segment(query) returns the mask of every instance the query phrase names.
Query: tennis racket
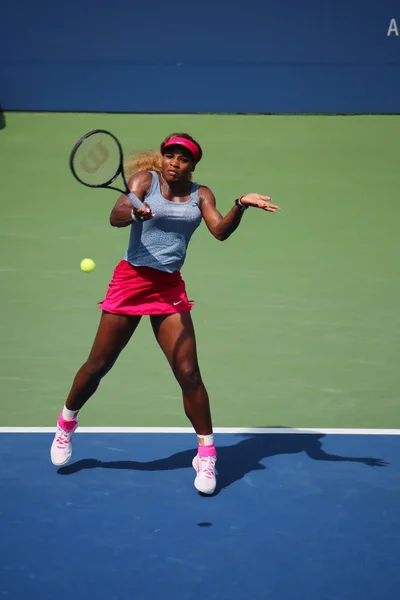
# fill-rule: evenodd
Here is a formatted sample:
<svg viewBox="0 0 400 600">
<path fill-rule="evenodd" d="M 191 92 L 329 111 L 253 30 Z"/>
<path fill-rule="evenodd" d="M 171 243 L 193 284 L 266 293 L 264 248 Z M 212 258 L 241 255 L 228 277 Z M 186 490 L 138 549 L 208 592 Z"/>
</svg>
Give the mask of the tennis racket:
<svg viewBox="0 0 400 600">
<path fill-rule="evenodd" d="M 139 209 L 146 209 L 145 205 L 129 190 L 124 171 L 123 164 L 124 160 L 122 146 L 116 137 L 108 131 L 100 129 L 96 129 L 89 132 L 79 139 L 72 150 L 70 156 L 70 168 L 75 178 L 83 185 L 93 188 L 102 188 L 116 190 L 128 197 L 134 208 Z M 119 187 L 112 185 L 119 176 L 121 177 L 123 186 Z"/>
</svg>

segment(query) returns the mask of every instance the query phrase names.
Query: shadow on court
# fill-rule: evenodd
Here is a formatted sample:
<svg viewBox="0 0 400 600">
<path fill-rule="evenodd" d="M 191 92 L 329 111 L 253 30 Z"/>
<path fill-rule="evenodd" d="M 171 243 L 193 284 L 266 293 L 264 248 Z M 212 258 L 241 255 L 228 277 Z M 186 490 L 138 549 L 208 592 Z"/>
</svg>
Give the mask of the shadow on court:
<svg viewBox="0 0 400 600">
<path fill-rule="evenodd" d="M 369 457 L 351 457 L 327 453 L 322 446 L 323 434 L 275 434 L 248 434 L 236 435 L 240 440 L 237 444 L 218 447 L 218 469 L 219 473 L 216 494 L 223 489 L 240 480 L 249 473 L 267 468 L 261 461 L 277 455 L 297 454 L 304 452 L 313 460 L 328 462 L 348 462 L 359 463 L 373 467 L 384 467 L 389 464 L 384 459 Z M 194 449 L 179 452 L 167 457 L 147 462 L 127 461 L 101 461 L 94 459 L 83 459 L 57 470 L 60 475 L 71 475 L 83 470 L 99 468 L 106 469 L 145 471 L 160 471 L 190 468 L 194 453 Z"/>
<path fill-rule="evenodd" d="M 0 105 L 0 130 L 4 129 L 6 127 L 6 123 L 4 113 L 2 108 Z"/>
</svg>

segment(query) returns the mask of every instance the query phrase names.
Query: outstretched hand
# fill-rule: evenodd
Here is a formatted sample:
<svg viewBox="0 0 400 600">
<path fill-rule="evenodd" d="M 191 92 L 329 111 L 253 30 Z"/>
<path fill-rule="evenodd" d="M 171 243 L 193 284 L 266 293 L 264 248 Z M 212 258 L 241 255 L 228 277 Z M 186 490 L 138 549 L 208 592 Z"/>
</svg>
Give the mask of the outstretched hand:
<svg viewBox="0 0 400 600">
<path fill-rule="evenodd" d="M 261 195 L 257 193 L 250 193 L 241 197 L 240 202 L 244 206 L 251 206 L 259 208 L 266 211 L 275 213 L 278 210 L 280 210 L 280 207 L 271 203 L 271 197 Z"/>
</svg>

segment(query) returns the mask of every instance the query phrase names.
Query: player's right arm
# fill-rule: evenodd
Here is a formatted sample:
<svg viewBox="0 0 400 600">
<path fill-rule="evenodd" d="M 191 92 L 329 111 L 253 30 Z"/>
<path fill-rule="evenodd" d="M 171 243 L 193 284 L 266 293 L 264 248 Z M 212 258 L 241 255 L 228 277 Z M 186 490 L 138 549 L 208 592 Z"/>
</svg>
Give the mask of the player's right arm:
<svg viewBox="0 0 400 600">
<path fill-rule="evenodd" d="M 147 209 L 139 209 L 133 208 L 132 204 L 126 195 L 121 195 L 116 202 L 110 214 L 110 222 L 111 226 L 121 228 L 131 225 L 133 221 L 132 212 L 138 220 L 144 221 L 154 217 L 147 203 L 145 203 Z M 148 171 L 139 171 L 132 176 L 128 183 L 129 190 L 140 200 L 143 201 L 150 189 L 152 181 L 152 174 Z"/>
</svg>

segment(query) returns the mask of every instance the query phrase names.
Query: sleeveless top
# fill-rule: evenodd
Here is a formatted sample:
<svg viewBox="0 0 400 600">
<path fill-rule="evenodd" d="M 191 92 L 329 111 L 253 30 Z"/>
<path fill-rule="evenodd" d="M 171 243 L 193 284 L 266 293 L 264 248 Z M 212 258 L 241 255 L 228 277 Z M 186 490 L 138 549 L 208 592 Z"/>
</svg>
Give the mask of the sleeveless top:
<svg viewBox="0 0 400 600">
<path fill-rule="evenodd" d="M 186 257 L 187 248 L 192 235 L 200 224 L 202 217 L 199 205 L 198 190 L 200 186 L 193 182 L 190 198 L 185 202 L 175 202 L 168 200 L 162 196 L 158 174 L 154 171 L 150 171 L 152 175 L 152 181 L 150 189 L 144 200 L 148 203 L 155 216 L 150 220 L 143 222 L 133 222 L 131 226 L 129 244 L 125 254 L 124 259 L 135 266 L 144 266 L 171 273 L 180 270 Z"/>
</svg>

